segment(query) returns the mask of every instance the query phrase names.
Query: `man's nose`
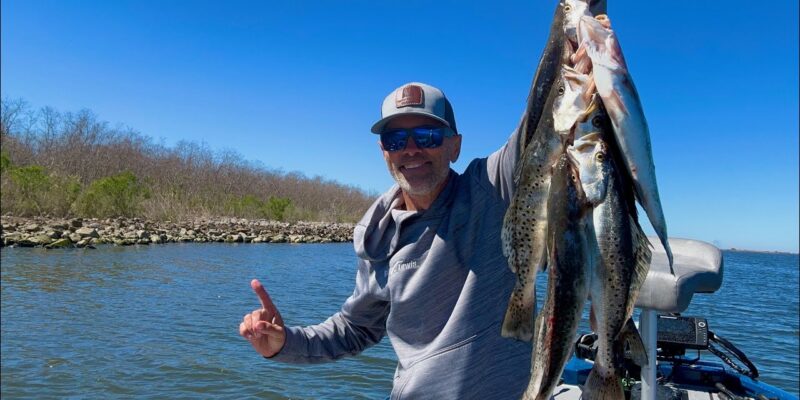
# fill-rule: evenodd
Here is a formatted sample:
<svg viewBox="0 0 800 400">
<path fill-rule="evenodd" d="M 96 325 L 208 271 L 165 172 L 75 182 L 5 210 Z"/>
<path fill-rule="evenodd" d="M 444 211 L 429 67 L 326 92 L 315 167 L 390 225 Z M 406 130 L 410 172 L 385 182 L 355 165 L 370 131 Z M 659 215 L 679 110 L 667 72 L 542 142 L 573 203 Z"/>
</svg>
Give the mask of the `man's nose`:
<svg viewBox="0 0 800 400">
<path fill-rule="evenodd" d="M 402 151 L 407 155 L 414 155 L 421 152 L 422 150 L 417 146 L 415 141 L 413 137 L 409 136 L 406 142 L 406 146 L 404 150 Z"/>
</svg>

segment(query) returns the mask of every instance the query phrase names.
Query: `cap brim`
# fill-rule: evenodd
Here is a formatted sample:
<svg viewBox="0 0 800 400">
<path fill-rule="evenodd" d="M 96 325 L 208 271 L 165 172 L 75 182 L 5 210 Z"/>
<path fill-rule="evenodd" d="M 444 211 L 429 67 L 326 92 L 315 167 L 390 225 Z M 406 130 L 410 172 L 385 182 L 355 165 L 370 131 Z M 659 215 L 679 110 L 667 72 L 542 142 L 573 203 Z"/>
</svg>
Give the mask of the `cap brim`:
<svg viewBox="0 0 800 400">
<path fill-rule="evenodd" d="M 379 134 L 383 131 L 384 127 L 393 119 L 405 115 L 418 115 L 430 118 L 438 121 L 444 124 L 445 126 L 450 127 L 450 124 L 444 119 L 429 113 L 425 112 L 405 111 L 405 112 L 394 114 L 383 118 L 378 121 L 372 126 L 371 131 L 372 133 Z"/>
</svg>

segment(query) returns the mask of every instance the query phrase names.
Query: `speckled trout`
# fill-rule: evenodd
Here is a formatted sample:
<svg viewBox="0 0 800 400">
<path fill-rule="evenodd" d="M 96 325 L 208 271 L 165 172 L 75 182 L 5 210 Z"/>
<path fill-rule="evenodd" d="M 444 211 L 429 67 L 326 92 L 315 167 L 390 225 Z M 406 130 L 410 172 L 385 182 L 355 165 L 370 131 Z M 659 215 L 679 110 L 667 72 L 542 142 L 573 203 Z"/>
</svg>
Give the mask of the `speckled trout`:
<svg viewBox="0 0 800 400">
<path fill-rule="evenodd" d="M 578 32 L 580 47 L 578 54 L 585 52 L 591 60 L 592 76 L 600 96 L 611 121 L 616 141 L 620 150 L 622 163 L 631 176 L 635 194 L 666 250 L 671 268 L 673 259 L 667 236 L 667 228 L 658 190 L 652 152 L 649 130 L 639 96 L 627 67 L 619 42 L 614 31 L 610 29 L 610 22 L 605 14 L 594 17 L 582 16 L 579 23 Z"/>
<path fill-rule="evenodd" d="M 575 14 L 586 12 L 587 7 L 580 7 L 575 3 L 585 3 L 578 0 L 562 0 L 558 4 L 551 28 L 550 35 L 530 91 L 527 108 L 520 126 L 522 153 L 515 175 L 515 191 L 504 219 L 502 234 L 503 251 L 508 261 L 509 267 L 517 276 L 517 281 L 510 297 L 501 332 L 503 336 L 524 341 L 532 340 L 534 332 L 535 304 L 536 298 L 534 283 L 537 271 L 544 269 L 547 263 L 546 256 L 547 203 L 551 169 L 564 147 L 565 135 L 584 105 L 576 103 L 585 100 L 582 96 L 566 87 L 563 79 L 573 47 L 565 34 L 565 21 L 569 20 L 574 25 L 580 18 Z"/>
<path fill-rule="evenodd" d="M 542 310 L 537 317 L 531 379 L 522 399 L 549 400 L 571 355 L 577 330 L 590 285 L 595 245 L 591 224 L 590 206 L 586 201 L 578 175 L 578 166 L 565 151 L 559 158 L 553 169 L 547 206 L 548 231 L 547 236 L 548 262 L 548 285 Z"/>
<path fill-rule="evenodd" d="M 583 389 L 582 397 L 586 399 L 624 399 L 620 373 L 627 344 L 636 363 L 646 364 L 646 357 L 641 339 L 631 319 L 636 299 L 647 274 L 651 257 L 650 244 L 637 221 L 633 189 L 627 171 L 618 167 L 621 162 L 618 148 L 607 116 L 599 98 L 594 99 L 587 119 L 593 124 L 577 125 L 576 138 L 568 152 L 578 161 L 581 182 L 588 202 L 593 203 L 592 226 L 600 257 L 594 265 L 589 292 L 592 301 L 591 312 L 591 325 L 598 337 L 598 350 L 593 367 Z"/>
</svg>

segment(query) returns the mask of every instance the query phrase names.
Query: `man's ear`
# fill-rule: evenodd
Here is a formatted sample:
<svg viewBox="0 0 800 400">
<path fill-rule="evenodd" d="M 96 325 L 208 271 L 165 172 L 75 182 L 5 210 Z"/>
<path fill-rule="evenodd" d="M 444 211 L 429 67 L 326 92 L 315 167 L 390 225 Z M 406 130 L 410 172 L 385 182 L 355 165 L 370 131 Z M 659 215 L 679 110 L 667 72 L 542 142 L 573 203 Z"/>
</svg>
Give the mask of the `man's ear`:
<svg viewBox="0 0 800 400">
<path fill-rule="evenodd" d="M 450 160 L 453 164 L 454 163 L 458 160 L 460 153 L 462 136 L 460 135 L 456 135 L 458 136 L 453 136 L 454 141 L 454 145 L 450 156 Z"/>
</svg>

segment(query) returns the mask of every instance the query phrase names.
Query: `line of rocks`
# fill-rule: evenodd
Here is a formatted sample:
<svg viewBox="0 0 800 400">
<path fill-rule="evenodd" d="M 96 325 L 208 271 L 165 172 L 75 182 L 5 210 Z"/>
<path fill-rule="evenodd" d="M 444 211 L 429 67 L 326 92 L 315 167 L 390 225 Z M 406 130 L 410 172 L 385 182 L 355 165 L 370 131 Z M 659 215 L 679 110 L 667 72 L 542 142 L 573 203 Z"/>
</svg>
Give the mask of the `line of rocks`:
<svg viewBox="0 0 800 400">
<path fill-rule="evenodd" d="M 342 223 L 301 222 L 289 223 L 265 220 L 251 220 L 236 218 L 201 219 L 185 222 L 177 222 L 165 221 L 161 222 L 147 221 L 135 218 L 91 219 L 54 219 L 42 217 L 27 218 L 11 216 L 1 216 L 0 221 L 2 228 L 1 246 L 38 247 L 52 248 L 81 247 L 93 248 L 99 244 L 108 244 L 124 246 L 188 242 L 206 243 L 213 242 L 238 243 L 318 243 L 351 242 L 354 224 Z"/>
</svg>

